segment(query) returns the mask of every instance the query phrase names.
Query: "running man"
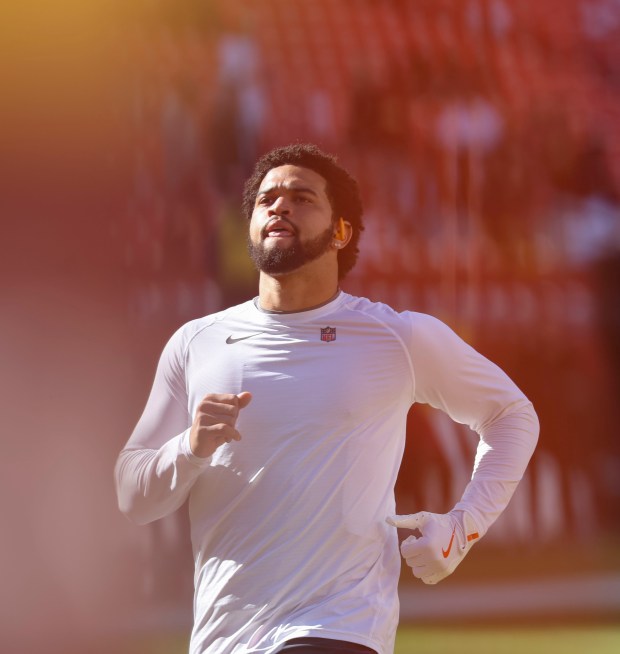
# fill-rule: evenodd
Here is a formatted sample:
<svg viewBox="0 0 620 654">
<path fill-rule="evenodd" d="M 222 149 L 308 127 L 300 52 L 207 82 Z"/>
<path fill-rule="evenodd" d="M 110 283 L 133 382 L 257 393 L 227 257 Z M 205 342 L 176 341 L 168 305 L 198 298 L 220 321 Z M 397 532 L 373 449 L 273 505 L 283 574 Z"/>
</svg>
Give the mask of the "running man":
<svg viewBox="0 0 620 654">
<path fill-rule="evenodd" d="M 191 654 L 392 654 L 399 613 L 397 590 L 400 562 L 397 526 L 416 530 L 400 547 L 415 576 L 432 585 L 450 574 L 506 506 L 524 472 L 538 438 L 538 421 L 531 404 L 505 373 L 470 347 L 442 322 L 425 314 L 404 312 L 340 291 L 339 282 L 354 266 L 363 225 L 358 185 L 334 158 L 309 144 L 279 148 L 261 157 L 245 187 L 243 208 L 249 224 L 248 248 L 260 274 L 258 298 L 181 326 L 165 346 L 144 413 L 117 461 L 116 478 L 120 510 L 141 525 L 176 511 L 188 497 L 195 564 L 194 622 L 190 648 Z M 480 438 L 471 479 L 457 505 L 447 514 L 422 513 L 395 517 L 394 488 L 404 448 L 407 413 L 414 402 L 427 403 L 476 431 Z"/>
</svg>

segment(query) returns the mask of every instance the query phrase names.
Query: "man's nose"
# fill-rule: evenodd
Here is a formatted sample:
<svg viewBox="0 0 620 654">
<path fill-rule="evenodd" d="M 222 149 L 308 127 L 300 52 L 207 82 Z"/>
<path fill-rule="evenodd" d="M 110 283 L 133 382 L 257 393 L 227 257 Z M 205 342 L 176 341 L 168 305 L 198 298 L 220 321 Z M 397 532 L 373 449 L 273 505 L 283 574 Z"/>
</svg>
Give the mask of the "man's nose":
<svg viewBox="0 0 620 654">
<path fill-rule="evenodd" d="M 288 215 L 290 211 L 290 207 L 288 202 L 284 196 L 278 196 L 275 200 L 271 205 L 268 212 L 270 216 Z"/>
</svg>

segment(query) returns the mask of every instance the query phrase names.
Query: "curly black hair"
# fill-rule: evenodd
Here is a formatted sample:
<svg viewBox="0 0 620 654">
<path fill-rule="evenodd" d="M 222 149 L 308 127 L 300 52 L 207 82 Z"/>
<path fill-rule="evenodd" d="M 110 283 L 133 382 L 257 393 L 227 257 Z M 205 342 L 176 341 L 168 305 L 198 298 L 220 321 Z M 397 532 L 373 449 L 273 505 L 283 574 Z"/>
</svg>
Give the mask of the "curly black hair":
<svg viewBox="0 0 620 654">
<path fill-rule="evenodd" d="M 253 172 L 244 185 L 242 204 L 242 211 L 247 220 L 251 219 L 258 190 L 263 179 L 270 170 L 285 165 L 294 165 L 310 169 L 322 176 L 327 181 L 326 190 L 333 212 L 334 223 L 341 216 L 352 225 L 352 237 L 349 243 L 338 252 L 338 276 L 341 280 L 355 265 L 359 252 L 358 245 L 361 234 L 364 228 L 362 217 L 363 209 L 357 182 L 347 171 L 338 164 L 335 156 L 325 153 L 314 144 L 293 144 L 274 149 L 261 156 L 255 165 Z"/>
</svg>

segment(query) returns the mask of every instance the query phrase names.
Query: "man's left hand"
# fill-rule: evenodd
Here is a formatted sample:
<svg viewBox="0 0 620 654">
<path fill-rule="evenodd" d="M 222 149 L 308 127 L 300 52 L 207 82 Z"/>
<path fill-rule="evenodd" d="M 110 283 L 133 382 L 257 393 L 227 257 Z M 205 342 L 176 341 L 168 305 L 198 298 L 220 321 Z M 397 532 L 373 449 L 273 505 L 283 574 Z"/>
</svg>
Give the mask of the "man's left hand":
<svg viewBox="0 0 620 654">
<path fill-rule="evenodd" d="M 415 577 L 420 578 L 425 584 L 435 584 L 452 573 L 478 538 L 479 534 L 470 516 L 465 511 L 455 510 L 447 514 L 439 514 L 424 512 L 403 516 L 390 516 L 385 520 L 391 525 L 398 528 L 417 530 L 420 536 L 411 535 L 401 543 L 401 552 L 407 563 L 412 569 Z"/>
</svg>

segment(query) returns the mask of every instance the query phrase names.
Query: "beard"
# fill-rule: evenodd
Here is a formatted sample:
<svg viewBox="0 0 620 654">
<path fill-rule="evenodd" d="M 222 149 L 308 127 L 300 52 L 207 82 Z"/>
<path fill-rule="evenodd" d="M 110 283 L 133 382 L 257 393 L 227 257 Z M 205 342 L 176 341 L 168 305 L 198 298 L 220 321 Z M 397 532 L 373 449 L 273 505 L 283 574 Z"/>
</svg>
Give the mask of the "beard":
<svg viewBox="0 0 620 654">
<path fill-rule="evenodd" d="M 274 246 L 269 248 L 265 247 L 265 239 L 261 240 L 258 244 L 253 243 L 248 235 L 247 245 L 250 256 L 256 268 L 260 271 L 271 275 L 289 273 L 318 258 L 329 250 L 333 237 L 333 225 L 320 234 L 312 239 L 302 242 L 296 233 L 292 238 L 293 242 L 285 247 Z"/>
</svg>

